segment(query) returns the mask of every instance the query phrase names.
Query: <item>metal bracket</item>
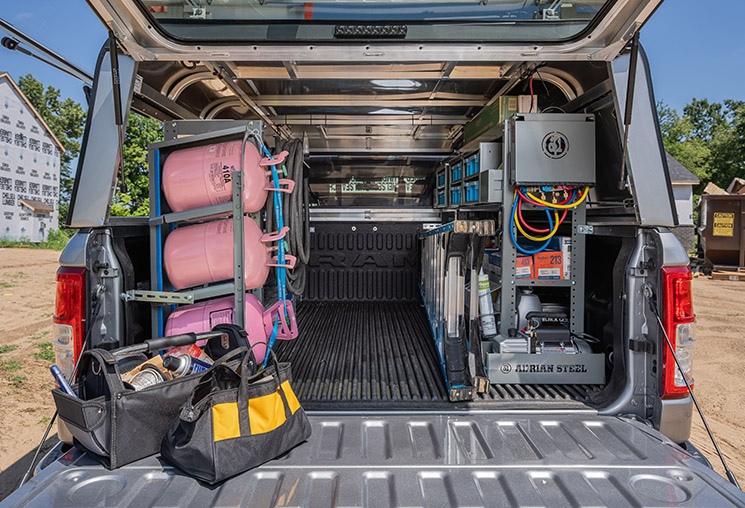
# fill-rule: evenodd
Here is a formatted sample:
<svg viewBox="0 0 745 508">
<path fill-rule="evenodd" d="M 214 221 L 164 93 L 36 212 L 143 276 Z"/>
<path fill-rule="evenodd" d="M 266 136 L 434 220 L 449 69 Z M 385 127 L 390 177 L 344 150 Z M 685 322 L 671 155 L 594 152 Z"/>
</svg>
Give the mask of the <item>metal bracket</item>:
<svg viewBox="0 0 745 508">
<path fill-rule="evenodd" d="M 188 292 L 172 292 L 158 291 L 136 290 L 129 290 L 121 295 L 122 300 L 126 302 L 137 301 L 144 301 L 157 304 L 189 304 L 194 302 L 194 297 L 192 293 Z"/>
<path fill-rule="evenodd" d="M 451 222 L 428 230 L 421 234 L 419 238 L 423 238 L 427 236 L 449 232 L 457 233 L 476 234 L 480 236 L 491 236 L 496 234 L 495 220 L 456 220 Z"/>
<path fill-rule="evenodd" d="M 120 273 L 118 268 L 110 267 L 106 267 L 98 270 L 98 276 L 102 278 L 119 278 Z"/>
<path fill-rule="evenodd" d="M 580 224 L 581 225 L 577 225 L 577 233 L 580 234 L 590 235 L 594 234 L 594 226 L 590 225 Z"/>
</svg>

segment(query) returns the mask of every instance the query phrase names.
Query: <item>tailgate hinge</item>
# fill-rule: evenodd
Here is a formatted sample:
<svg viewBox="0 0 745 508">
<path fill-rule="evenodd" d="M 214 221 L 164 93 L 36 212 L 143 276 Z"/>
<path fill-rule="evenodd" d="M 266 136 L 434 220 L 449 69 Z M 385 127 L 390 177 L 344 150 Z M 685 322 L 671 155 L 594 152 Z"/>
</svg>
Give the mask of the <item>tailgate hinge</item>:
<svg viewBox="0 0 745 508">
<path fill-rule="evenodd" d="M 652 341 L 641 339 L 631 339 L 629 342 L 629 349 L 635 352 L 640 352 L 650 354 L 655 354 L 656 349 L 655 345 Z"/>
</svg>

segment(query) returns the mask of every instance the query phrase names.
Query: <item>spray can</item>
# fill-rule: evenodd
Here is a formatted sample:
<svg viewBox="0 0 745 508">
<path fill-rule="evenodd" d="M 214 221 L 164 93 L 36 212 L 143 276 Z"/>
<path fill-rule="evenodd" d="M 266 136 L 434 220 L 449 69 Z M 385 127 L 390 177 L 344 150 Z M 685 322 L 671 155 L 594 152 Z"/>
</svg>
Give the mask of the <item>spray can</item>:
<svg viewBox="0 0 745 508">
<path fill-rule="evenodd" d="M 210 365 L 188 355 L 169 355 L 164 358 L 163 363 L 164 367 L 173 372 L 174 377 L 177 377 L 185 375 L 204 371 L 208 369 Z"/>
<path fill-rule="evenodd" d="M 139 371 L 131 380 L 129 384 L 137 391 L 141 390 L 167 380 L 166 375 L 161 370 L 154 366 L 150 365 L 147 365 Z"/>
<path fill-rule="evenodd" d="M 484 272 L 482 268 L 479 273 L 478 282 L 481 332 L 484 337 L 492 337 L 497 335 L 496 321 L 494 315 L 493 304 L 491 298 L 491 294 L 489 277 Z"/>
</svg>

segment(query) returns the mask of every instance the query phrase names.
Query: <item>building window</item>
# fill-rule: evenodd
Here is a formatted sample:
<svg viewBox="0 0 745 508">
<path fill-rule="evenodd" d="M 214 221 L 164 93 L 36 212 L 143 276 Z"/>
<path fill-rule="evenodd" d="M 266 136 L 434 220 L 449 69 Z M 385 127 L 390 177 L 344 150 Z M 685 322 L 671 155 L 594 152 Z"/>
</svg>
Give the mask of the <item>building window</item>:
<svg viewBox="0 0 745 508">
<path fill-rule="evenodd" d="M 27 148 L 27 137 L 24 135 L 20 133 L 16 133 L 14 137 L 15 143 L 15 145 L 23 148 Z"/>
</svg>

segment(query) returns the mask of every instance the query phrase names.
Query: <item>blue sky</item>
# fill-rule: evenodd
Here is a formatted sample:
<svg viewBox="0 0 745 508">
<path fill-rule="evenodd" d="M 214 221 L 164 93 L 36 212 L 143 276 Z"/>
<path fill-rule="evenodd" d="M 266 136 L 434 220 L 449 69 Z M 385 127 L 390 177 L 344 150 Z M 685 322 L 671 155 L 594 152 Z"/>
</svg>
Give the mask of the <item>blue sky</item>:
<svg viewBox="0 0 745 508">
<path fill-rule="evenodd" d="M 741 22 L 745 17 L 745 2 L 738 0 L 666 0 L 642 31 L 642 40 L 651 63 L 656 97 L 679 110 L 694 97 L 720 101 L 726 98 L 745 100 L 745 39 Z M 55 50 L 92 74 L 97 55 L 106 37 L 105 29 L 83 0 L 26 0 L 21 2 L 5 1 L 0 9 L 1 17 L 40 42 Z M 60 88 L 63 94 L 83 103 L 84 99 L 80 82 L 54 69 L 21 54 L 0 48 L 0 70 L 8 71 L 16 79 L 21 75 L 30 72 L 43 82 Z"/>
</svg>

